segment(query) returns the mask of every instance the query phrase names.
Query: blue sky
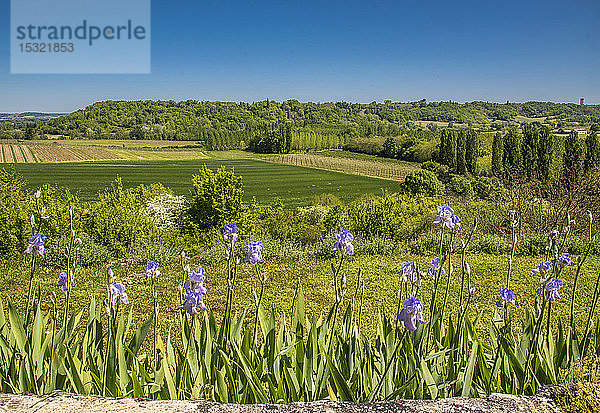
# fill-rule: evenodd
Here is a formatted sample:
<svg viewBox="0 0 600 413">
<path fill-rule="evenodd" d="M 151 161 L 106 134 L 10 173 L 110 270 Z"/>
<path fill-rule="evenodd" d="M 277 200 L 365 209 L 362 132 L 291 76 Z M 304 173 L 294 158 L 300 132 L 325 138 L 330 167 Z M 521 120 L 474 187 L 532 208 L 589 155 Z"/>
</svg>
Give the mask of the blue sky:
<svg viewBox="0 0 600 413">
<path fill-rule="evenodd" d="M 71 111 L 104 99 L 146 99 L 255 101 L 267 98 L 278 100 L 367 102 L 384 100 L 409 101 L 422 99 L 463 101 L 482 100 L 499 102 L 537 100 L 576 102 L 583 96 L 588 104 L 600 104 L 600 2 L 596 0 L 444 1 L 307 1 L 182 1 L 152 0 L 152 73 L 144 75 L 11 75 L 9 54 L 10 0 L 0 0 L 0 112 L 35 110 L 48 111 Z"/>
</svg>

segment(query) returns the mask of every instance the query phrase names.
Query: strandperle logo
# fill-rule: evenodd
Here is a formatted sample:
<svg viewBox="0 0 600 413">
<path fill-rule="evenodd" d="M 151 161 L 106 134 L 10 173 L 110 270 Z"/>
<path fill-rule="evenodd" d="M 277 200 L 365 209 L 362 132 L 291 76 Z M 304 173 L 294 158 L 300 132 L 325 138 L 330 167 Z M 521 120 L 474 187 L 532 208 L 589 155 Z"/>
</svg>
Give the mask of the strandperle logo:
<svg viewBox="0 0 600 413">
<path fill-rule="evenodd" d="M 150 73 L 150 41 L 151 33 L 150 0 L 19 0 L 11 0 L 11 25 L 10 29 L 11 47 L 11 73 L 16 74 L 145 74 Z"/>
<path fill-rule="evenodd" d="M 89 25 L 85 18 L 79 26 L 63 25 L 59 26 L 49 25 L 38 25 L 30 24 L 26 26 L 18 26 L 16 29 L 17 34 L 16 36 L 17 40 L 30 41 L 61 41 L 77 39 L 78 40 L 87 40 L 90 47 L 96 41 L 101 39 L 108 40 L 142 40 L 146 39 L 147 33 L 146 28 L 142 25 L 135 25 L 129 18 L 124 25 L 107 25 L 103 26 Z"/>
</svg>

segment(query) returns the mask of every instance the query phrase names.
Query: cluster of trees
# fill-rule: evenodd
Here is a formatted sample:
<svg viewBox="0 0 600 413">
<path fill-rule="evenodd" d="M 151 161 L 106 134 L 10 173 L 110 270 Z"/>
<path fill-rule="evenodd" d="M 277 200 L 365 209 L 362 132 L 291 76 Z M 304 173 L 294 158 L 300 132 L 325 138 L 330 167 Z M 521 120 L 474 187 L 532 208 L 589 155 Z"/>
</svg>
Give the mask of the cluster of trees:
<svg viewBox="0 0 600 413">
<path fill-rule="evenodd" d="M 576 130 L 572 130 L 569 135 L 563 138 L 552 134 L 548 127 L 537 123 L 533 123 L 522 128 L 522 133 L 512 129 L 504 135 L 499 132 L 495 134 L 492 144 L 492 171 L 494 175 L 501 176 L 508 174 L 513 175 L 517 174 L 545 182 L 549 182 L 554 179 L 558 179 L 570 185 L 577 181 L 581 176 L 592 169 L 600 167 L 600 145 L 596 125 L 585 137 L 580 135 Z"/>
<path fill-rule="evenodd" d="M 477 169 L 478 159 L 480 155 L 480 139 L 479 134 L 472 129 L 464 129 L 458 130 L 444 129 L 440 136 L 440 142 L 438 159 L 440 163 L 447 165 L 450 169 L 458 174 L 463 175 L 469 173 L 473 175 L 477 173 Z"/>
<path fill-rule="evenodd" d="M 412 120 L 468 123 L 489 123 L 497 121 L 514 121 L 517 116 L 536 117 L 549 116 L 561 121 L 587 123 L 600 122 L 600 105 L 560 104 L 545 102 L 509 103 L 470 102 L 462 104 L 455 102 L 428 102 L 424 100 L 406 103 L 392 102 L 362 104 L 343 102 L 314 103 L 310 102 L 302 103 L 296 100 L 278 102 L 267 100 L 253 103 L 186 101 L 109 101 L 99 102 L 65 116 L 39 123 L 36 129 L 41 133 L 71 136 L 84 136 L 90 138 L 112 138 L 201 140 L 203 135 L 232 132 L 240 133 L 249 127 L 260 127 L 265 124 L 292 124 L 294 128 L 315 127 L 332 127 L 344 130 L 350 129 L 352 134 L 365 137 L 376 136 L 398 136 Z"/>
</svg>

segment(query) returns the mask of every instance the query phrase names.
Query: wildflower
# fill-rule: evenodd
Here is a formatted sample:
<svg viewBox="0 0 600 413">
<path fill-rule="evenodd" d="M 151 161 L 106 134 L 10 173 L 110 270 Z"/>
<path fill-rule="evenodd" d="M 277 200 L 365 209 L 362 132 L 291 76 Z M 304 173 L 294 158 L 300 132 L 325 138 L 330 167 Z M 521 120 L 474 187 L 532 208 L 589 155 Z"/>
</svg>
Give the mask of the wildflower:
<svg viewBox="0 0 600 413">
<path fill-rule="evenodd" d="M 414 322 L 418 322 L 422 324 L 427 324 L 422 315 L 423 307 L 421 300 L 415 297 L 409 297 L 403 304 L 403 308 L 401 312 L 398 316 L 398 320 L 403 322 L 405 328 L 409 331 L 415 331 L 417 327 Z"/>
<path fill-rule="evenodd" d="M 517 302 L 513 291 L 509 288 L 502 288 L 500 291 L 500 300 L 496 302 L 496 306 L 500 309 L 505 309 L 508 305 L 508 303 L 512 303 L 515 307 L 519 307 L 519 306 L 518 302 Z"/>
<path fill-rule="evenodd" d="M 189 273 L 188 279 L 184 284 L 184 289 L 188 290 L 192 290 L 206 295 L 206 289 L 203 285 L 205 278 L 205 270 L 201 267 L 196 271 Z"/>
<path fill-rule="evenodd" d="M 556 230 L 551 231 L 550 236 L 552 237 L 550 238 L 555 238 L 560 234 L 558 230 L 554 229 Z"/>
<path fill-rule="evenodd" d="M 509 217 L 509 219 L 512 221 L 514 221 L 516 216 L 516 211 L 514 210 L 510 210 L 508 211 Z"/>
<path fill-rule="evenodd" d="M 61 288 L 62 291 L 66 293 L 68 290 L 74 286 L 74 282 L 72 279 L 70 283 L 69 282 L 69 278 L 67 274 L 68 273 L 63 272 L 59 274 L 59 280 L 57 286 Z"/>
<path fill-rule="evenodd" d="M 41 187 L 38 187 L 38 188 L 34 194 L 34 198 L 37 199 L 39 199 L 41 195 Z"/>
<path fill-rule="evenodd" d="M 564 253 L 558 258 L 558 262 L 561 267 L 568 266 L 574 266 L 577 265 L 573 262 L 572 261 L 568 253 Z"/>
<path fill-rule="evenodd" d="M 560 299 L 560 295 L 559 295 L 558 291 L 564 284 L 562 280 L 554 278 L 552 278 L 545 286 L 541 286 L 537 291 L 538 295 L 543 295 L 544 293 L 549 301 L 555 301 Z"/>
<path fill-rule="evenodd" d="M 191 317 L 199 313 L 198 308 L 202 310 L 206 310 L 207 309 L 203 301 L 203 293 L 199 291 L 195 291 L 187 291 L 184 297 L 185 301 L 180 307 L 180 309 L 185 310 Z"/>
<path fill-rule="evenodd" d="M 340 250 L 344 253 L 350 255 L 354 255 L 354 248 L 352 244 L 354 237 L 349 231 L 345 230 L 336 235 L 336 241 L 333 248 L 334 251 Z"/>
<path fill-rule="evenodd" d="M 122 283 L 113 282 L 110 286 L 110 290 L 113 296 L 112 299 L 112 306 L 116 305 L 118 299 L 120 299 L 122 303 L 127 304 L 129 304 L 127 293 L 125 293 L 125 287 Z"/>
<path fill-rule="evenodd" d="M 430 268 L 428 270 L 428 275 L 431 276 L 435 275 L 437 272 L 441 267 L 441 258 L 439 257 L 433 258 L 430 264 Z"/>
<path fill-rule="evenodd" d="M 44 241 L 45 243 L 45 236 L 41 234 L 35 234 L 29 238 L 29 244 L 24 253 L 32 253 L 36 255 L 44 256 L 45 254 Z"/>
<path fill-rule="evenodd" d="M 535 276 L 540 275 L 541 277 L 552 269 L 552 262 L 541 262 L 538 266 L 538 267 L 533 269 L 530 274 L 532 277 Z"/>
<path fill-rule="evenodd" d="M 238 234 L 239 230 L 235 222 L 229 224 L 226 224 L 224 227 L 223 240 L 226 242 L 230 240 L 231 240 L 232 244 L 238 241 Z"/>
<path fill-rule="evenodd" d="M 436 226 L 442 224 L 448 228 L 452 230 L 456 229 L 457 231 L 461 230 L 460 218 L 454 214 L 453 209 L 448 206 L 444 205 L 438 207 L 438 213 L 433 222 Z"/>
<path fill-rule="evenodd" d="M 257 265 L 260 262 L 262 262 L 262 257 L 263 243 L 256 241 L 251 241 L 248 245 L 248 251 L 245 258 L 245 261 L 253 265 Z"/>
<path fill-rule="evenodd" d="M 111 279 L 114 277 L 114 273 L 111 267 L 108 267 L 107 272 L 108 281 L 110 284 Z"/>
<path fill-rule="evenodd" d="M 159 266 L 155 261 L 151 261 L 147 263 L 146 272 L 146 279 L 154 277 L 154 278 L 158 278 L 160 274 L 160 270 L 159 272 L 158 267 Z"/>
<path fill-rule="evenodd" d="M 417 281 L 417 279 L 414 262 L 403 262 L 402 265 L 402 271 L 398 272 L 398 274 L 402 276 L 402 281 L 405 282 L 409 282 L 407 281 L 414 282 L 413 283 Z"/>
</svg>

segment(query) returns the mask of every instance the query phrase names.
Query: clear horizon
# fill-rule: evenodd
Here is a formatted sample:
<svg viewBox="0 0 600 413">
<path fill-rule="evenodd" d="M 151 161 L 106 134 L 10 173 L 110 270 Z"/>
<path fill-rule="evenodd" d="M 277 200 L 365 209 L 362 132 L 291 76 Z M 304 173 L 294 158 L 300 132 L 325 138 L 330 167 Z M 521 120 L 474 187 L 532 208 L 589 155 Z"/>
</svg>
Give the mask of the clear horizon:
<svg viewBox="0 0 600 413">
<path fill-rule="evenodd" d="M 588 0 L 504 2 L 501 7 L 469 1 L 452 4 L 438 0 L 422 5 L 383 1 L 367 3 L 355 1 L 310 1 L 287 3 L 265 1 L 253 3 L 234 1 L 217 4 L 156 0 L 152 1 L 152 73 L 148 75 L 11 75 L 9 54 L 10 0 L 0 0 L 0 113 L 44 112 L 71 112 L 103 100 L 187 100 L 249 102 L 267 99 L 324 102 L 343 101 L 361 103 L 391 101 L 486 101 L 498 103 L 536 101 L 577 103 L 582 96 L 587 104 L 600 104 L 600 3 Z"/>
</svg>

